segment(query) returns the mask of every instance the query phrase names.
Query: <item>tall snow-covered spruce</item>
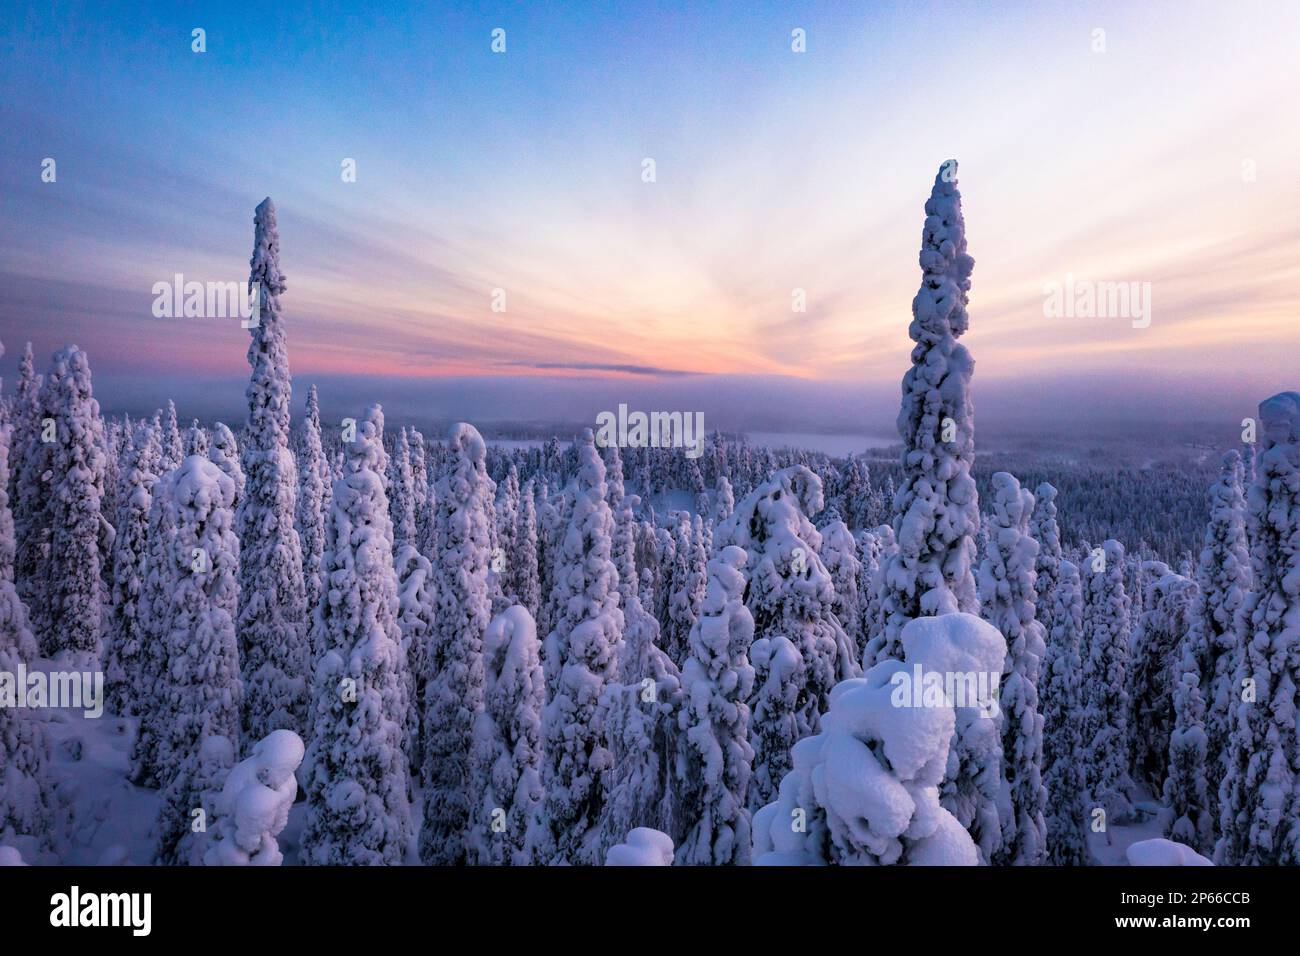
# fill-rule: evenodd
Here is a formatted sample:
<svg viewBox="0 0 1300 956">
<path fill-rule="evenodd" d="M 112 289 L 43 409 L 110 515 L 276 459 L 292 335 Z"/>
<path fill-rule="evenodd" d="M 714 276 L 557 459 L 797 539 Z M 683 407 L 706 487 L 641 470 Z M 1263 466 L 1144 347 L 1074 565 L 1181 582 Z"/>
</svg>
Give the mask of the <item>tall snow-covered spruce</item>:
<svg viewBox="0 0 1300 956">
<path fill-rule="evenodd" d="M 540 644 L 532 617 L 523 606 L 514 605 L 492 619 L 483 636 L 484 706 L 477 719 L 470 794 L 478 803 L 471 809 L 470 860 L 480 864 L 529 865 L 533 860 L 529 836 L 542 797 L 541 764 L 542 755 L 541 718 L 545 691 Z"/>
<path fill-rule="evenodd" d="M 1211 821 L 1211 833 L 1217 831 L 1218 809 L 1218 783 L 1222 780 L 1240 688 L 1235 685 L 1237 668 L 1244 655 L 1242 639 L 1245 630 L 1237 626 L 1236 616 L 1250 592 L 1253 578 L 1245 526 L 1246 506 L 1242 486 L 1242 460 L 1235 450 L 1224 455 L 1219 479 L 1209 489 L 1210 514 L 1196 571 L 1198 590 L 1189 631 L 1184 640 L 1187 650 L 1179 655 L 1184 674 L 1196 668 L 1198 692 L 1193 694 L 1190 687 L 1175 697 L 1177 741 L 1171 740 L 1170 764 L 1187 765 L 1203 758 L 1206 805 Z M 1200 721 L 1205 735 L 1204 754 L 1198 754 L 1195 734 L 1188 736 L 1188 729 L 1198 722 L 1192 713 L 1199 704 L 1205 711 Z M 1188 810 L 1200 806 L 1190 799 L 1185 803 Z M 1185 718 L 1178 708 L 1181 703 L 1189 709 Z M 1183 751 L 1175 758 L 1174 746 Z M 1175 782 L 1178 792 L 1187 792 Z M 1194 813 L 1186 813 L 1191 824 Z"/>
<path fill-rule="evenodd" d="M 247 358 L 252 371 L 246 393 L 249 409 L 243 440 L 242 463 L 247 488 L 236 518 L 243 549 L 240 567 L 240 602 L 238 622 L 246 693 L 245 740 L 256 741 L 281 728 L 303 733 L 305 726 L 309 660 L 306 597 L 300 541 L 294 524 L 297 494 L 296 464 L 290 448 L 291 381 L 280 299 L 287 286 L 279 261 L 280 248 L 275 206 L 268 197 L 257 208 L 249 284 L 260 290 L 258 323 L 252 329 Z"/>
<path fill-rule="evenodd" d="M 303 775 L 308 797 L 307 821 L 303 837 L 303 859 L 315 864 L 395 865 L 403 862 L 413 833 L 408 799 L 409 779 L 405 749 L 409 682 L 396 618 L 399 602 L 392 552 L 392 530 L 380 460 L 383 415 L 375 408 L 357 424 L 356 440 L 348 444 L 345 473 L 334 485 L 326 531 L 322 578 L 325 589 L 314 617 L 314 643 L 324 650 L 314 676 L 313 730 Z"/>
<path fill-rule="evenodd" d="M 1236 701 L 1226 772 L 1220 790 L 1220 838 L 1215 850 L 1216 863 L 1235 865 L 1300 864 L 1300 796 L 1296 784 L 1300 762 L 1296 722 L 1300 689 L 1300 392 L 1282 392 L 1260 404 L 1261 448 L 1256 461 L 1256 478 L 1249 491 L 1249 527 L 1254 588 L 1238 612 L 1244 652 L 1238 664 L 1233 689 Z"/>
<path fill-rule="evenodd" d="M 130 716 L 140 713 L 147 682 L 143 672 L 144 644 L 149 638 L 139 609 L 144 580 L 149 515 L 161 460 L 161 450 L 156 431 L 147 420 L 137 425 L 120 471 L 120 488 L 113 559 L 112 600 L 109 615 L 105 669 L 107 709 L 115 715 Z"/>
<path fill-rule="evenodd" d="M 556 565 L 554 591 L 555 623 L 544 644 L 544 663 L 549 696 L 544 715 L 545 755 L 543 781 L 546 792 L 538 838 L 538 862 L 598 863 L 599 824 L 612 764 L 598 716 L 604 687 L 617 679 L 618 652 L 625 621 L 619 603 L 617 572 L 610 557 L 614 523 L 606 498 L 605 467 L 595 446 L 592 429 L 585 429 L 577 441 L 578 471 L 571 514 L 553 559 Z"/>
<path fill-rule="evenodd" d="M 1079 726 L 1083 703 L 1081 645 L 1083 633 L 1083 599 L 1078 568 L 1072 562 L 1062 561 L 1057 565 L 1052 594 L 1053 607 L 1043 670 L 1043 780 L 1047 790 L 1047 838 L 1048 862 L 1054 865 L 1084 865 L 1088 858 L 1084 800 L 1086 781 Z"/>
<path fill-rule="evenodd" d="M 1019 865 L 1035 865 L 1043 863 L 1046 849 L 1045 792 L 1041 779 L 1043 718 L 1039 712 L 1038 683 L 1042 660 L 1046 652 L 1043 628 L 1036 618 L 1036 564 L 1040 546 L 1028 532 L 1035 499 L 1012 475 L 1001 471 L 993 474 L 993 506 L 987 555 L 980 567 L 979 584 L 984 618 L 998 628 L 1008 644 L 1001 684 L 1003 770 L 1010 803 L 1002 823 L 1002 845 L 992 862 Z"/>
<path fill-rule="evenodd" d="M 44 654 L 98 655 L 100 648 L 100 628 L 106 593 L 103 571 L 113 540 L 113 529 L 100 510 L 105 491 L 106 441 L 98 403 L 93 396 L 88 358 L 74 345 L 57 352 L 41 390 L 40 405 L 52 423 L 53 441 L 49 443 L 46 515 L 49 529 L 49 547 L 40 566 L 43 599 L 32 607 L 32 622 Z"/>
<path fill-rule="evenodd" d="M 321 435 L 321 426 L 316 386 L 309 388 L 305 418 L 301 426 L 299 460 L 299 483 L 295 517 L 295 525 L 302 550 L 302 560 L 305 584 L 306 607 L 309 614 L 313 613 L 322 592 L 321 565 L 323 550 L 325 507 L 328 494 L 325 477 Z"/>
<path fill-rule="evenodd" d="M 234 482 L 213 463 L 196 455 L 190 456 L 164 478 L 158 491 L 171 515 L 168 525 L 171 537 L 165 549 L 166 566 L 159 571 L 166 576 L 168 599 L 155 638 L 163 641 L 164 668 L 158 681 L 155 722 L 162 731 L 158 757 L 166 787 L 157 832 L 156 861 L 166 864 L 179 863 L 178 846 L 191 824 L 191 809 L 199 805 L 193 785 L 204 738 L 217 735 L 235 743 L 239 739 L 240 709 L 243 695 L 234 620 L 238 602 L 239 543 L 233 528 Z"/>
<path fill-rule="evenodd" d="M 451 468 L 438 485 L 437 635 L 432 646 L 432 657 L 425 661 L 424 774 L 424 815 L 420 835 L 420 858 L 427 864 L 453 865 L 467 861 L 471 828 L 486 821 L 472 819 L 478 809 L 472 789 L 471 767 L 486 756 L 480 751 L 490 744 L 474 735 L 484 705 L 482 645 L 484 632 L 490 620 L 489 565 L 495 487 L 485 468 L 486 445 L 474 426 L 460 422 L 452 428 L 449 439 Z"/>
<path fill-rule="evenodd" d="M 707 586 L 700 615 L 690 633 L 690 652 L 681 675 L 686 703 L 678 717 L 687 740 L 687 765 L 681 784 L 686 792 L 680 800 L 690 830 L 678 848 L 677 861 L 684 864 L 746 864 L 750 855 L 750 814 L 746 806 L 753 750 L 748 741 L 749 698 L 755 676 L 747 658 L 754 631 L 752 616 L 743 603 L 745 551 L 730 545 L 709 562 Z"/>
<path fill-rule="evenodd" d="M 1110 538 L 1087 557 L 1084 572 L 1084 637 L 1088 651 L 1083 670 L 1086 698 L 1081 722 L 1087 785 L 1093 803 L 1090 809 L 1105 809 L 1107 827 L 1130 816 L 1134 787 L 1130 774 L 1132 743 L 1130 739 L 1128 677 L 1130 661 L 1130 604 L 1124 584 L 1125 555 L 1122 544 Z"/>
<path fill-rule="evenodd" d="M 884 632 L 869 650 L 864 666 L 901 654 L 898 644 L 903 626 L 916 617 L 978 610 L 978 599 L 972 565 L 980 516 L 975 482 L 971 475 L 974 456 L 974 415 L 969 391 L 974 361 L 957 339 L 968 330 L 967 302 L 974 261 L 966 252 L 965 229 L 956 177 L 957 163 L 951 159 L 941 167 L 926 205 L 919 264 L 924 275 L 913 304 L 909 334 L 915 343 L 909 369 L 902 380 L 902 402 L 897 424 L 904 445 L 901 457 L 902 483 L 894 496 L 892 521 L 899 551 L 888 559 L 882 581 Z"/>
</svg>

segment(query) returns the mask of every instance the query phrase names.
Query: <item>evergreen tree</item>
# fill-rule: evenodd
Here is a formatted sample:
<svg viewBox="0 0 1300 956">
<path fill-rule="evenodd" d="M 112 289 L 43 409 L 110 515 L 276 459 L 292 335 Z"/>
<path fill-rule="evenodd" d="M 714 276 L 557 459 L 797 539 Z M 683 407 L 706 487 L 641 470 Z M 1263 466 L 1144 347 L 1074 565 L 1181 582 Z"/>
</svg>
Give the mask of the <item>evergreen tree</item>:
<svg viewBox="0 0 1300 956">
<path fill-rule="evenodd" d="M 1234 865 L 1293 865 L 1300 861 L 1300 803 L 1295 784 L 1300 764 L 1296 737 L 1297 689 L 1300 685 L 1300 515 L 1300 392 L 1283 392 L 1268 399 L 1258 408 L 1262 434 L 1255 479 L 1249 490 L 1249 531 L 1254 588 L 1237 613 L 1244 651 L 1238 663 L 1234 683 L 1235 706 L 1228 763 L 1220 791 L 1220 838 L 1215 851 L 1215 863 Z"/>
<path fill-rule="evenodd" d="M 304 861 L 314 864 L 395 865 L 403 862 L 412 833 L 409 802 L 408 760 L 405 753 L 407 694 L 406 662 L 396 618 L 398 607 L 397 576 L 392 563 L 392 530 L 381 468 L 382 412 L 374 407 L 357 425 L 356 440 L 347 445 L 346 474 L 334 484 L 327 526 L 321 578 L 327 587 L 315 612 L 313 643 L 325 650 L 315 672 L 313 728 L 303 777 L 308 800 L 302 847 Z"/>
<path fill-rule="evenodd" d="M 43 428 L 40 395 L 44 379 L 36 373 L 32 345 L 27 342 L 19 368 L 19 378 L 12 414 L 13 433 L 10 445 L 11 493 L 15 535 L 15 583 L 24 602 L 30 607 L 37 598 L 45 582 L 39 577 L 39 567 L 47 548 L 48 527 L 44 513 L 50 499 L 43 480 L 52 446 L 41 441 Z"/>
<path fill-rule="evenodd" d="M 243 500 L 246 483 L 240 460 L 239 448 L 234 435 L 230 428 L 221 422 L 217 422 L 213 428 L 208 456 L 211 461 L 231 479 L 234 485 L 236 514 L 239 505 Z"/>
<path fill-rule="evenodd" d="M 534 480 L 530 478 L 521 498 L 516 535 L 519 552 L 514 558 L 517 597 L 521 605 L 534 617 L 538 611 L 541 600 L 538 556 L 539 551 L 537 521 L 534 499 Z"/>
<path fill-rule="evenodd" d="M 249 406 L 241 460 L 246 479 L 245 494 L 236 519 L 244 549 L 240 566 L 240 602 L 238 622 L 246 696 L 244 720 L 245 739 L 256 742 L 277 729 L 304 730 L 309 659 L 305 584 L 300 543 L 294 525 L 297 491 L 296 466 L 289 447 L 291 383 L 280 298 L 287 286 L 279 262 L 279 242 L 275 206 L 268 197 L 257 207 L 250 284 L 259 288 L 259 323 L 253 327 L 247 356 L 252 372 L 246 394 Z"/>
<path fill-rule="evenodd" d="M 617 679 L 617 653 L 624 625 L 623 613 L 619 606 L 617 572 L 610 558 L 614 521 L 606 500 L 605 467 L 596 449 L 592 430 L 586 428 L 577 442 L 578 472 L 571 517 L 555 552 L 555 624 L 544 645 L 544 660 L 549 696 L 544 715 L 545 755 L 543 781 L 546 793 L 537 845 L 539 862 L 595 862 L 600 820 L 611 762 L 597 715 L 604 687 Z"/>
<path fill-rule="evenodd" d="M 184 456 L 184 447 L 179 428 L 177 410 L 173 401 L 169 399 L 166 406 L 166 411 L 161 423 L 160 437 L 162 453 L 162 465 L 164 471 L 170 471 L 178 467 Z"/>
<path fill-rule="evenodd" d="M 1130 777 L 1131 749 L 1129 718 L 1128 672 L 1130 663 L 1129 602 L 1124 583 L 1125 559 L 1123 545 L 1111 538 L 1090 554 L 1084 574 L 1084 633 L 1088 651 L 1083 670 L 1086 699 L 1081 722 L 1087 783 L 1093 806 L 1105 809 L 1107 826 L 1129 818 L 1134 785 Z"/>
<path fill-rule="evenodd" d="M 861 633 L 862 613 L 859 601 L 859 582 L 861 571 L 857 542 L 843 520 L 833 520 L 822 527 L 822 557 L 831 578 L 834 595 L 832 608 L 841 625 L 854 644 L 854 659 L 859 661 L 866 641 Z"/>
<path fill-rule="evenodd" d="M 99 653 L 101 617 L 105 603 L 103 560 L 107 547 L 111 548 L 113 531 L 100 510 L 106 470 L 105 437 L 99 407 L 92 394 L 90 367 L 85 354 L 73 345 L 58 352 L 42 388 L 40 404 L 54 422 L 55 437 L 49 459 L 48 488 L 49 552 L 40 567 L 45 583 L 42 600 L 33 610 L 33 624 L 46 657 L 65 650 L 80 655 Z"/>
<path fill-rule="evenodd" d="M 389 464 L 390 511 L 394 530 L 395 548 L 399 549 L 406 545 L 415 545 L 417 539 L 416 520 L 416 502 L 409 444 L 405 428 L 399 434 L 396 445 L 396 450 Z"/>
<path fill-rule="evenodd" d="M 157 636 L 162 639 L 165 664 L 158 681 L 157 724 L 166 731 L 160 742 L 158 759 L 167 785 L 197 762 L 204 737 L 216 735 L 237 742 L 243 693 L 234 621 L 238 605 L 239 542 L 233 528 L 234 483 L 213 463 L 194 454 L 166 476 L 158 490 L 170 515 L 164 569 L 170 598 Z M 155 857 L 159 864 L 178 863 L 178 843 L 190 827 L 190 810 L 199 805 L 200 794 L 189 788 L 169 787 L 159 822 Z"/>
<path fill-rule="evenodd" d="M 1083 600 L 1078 568 L 1071 562 L 1063 561 L 1057 566 L 1052 598 L 1054 606 L 1043 669 L 1045 687 L 1043 695 L 1043 780 L 1047 790 L 1047 840 L 1048 862 L 1054 865 L 1084 865 L 1088 860 L 1085 797 L 1086 779 L 1079 723 L 1082 708 L 1081 645 L 1083 634 Z"/>
<path fill-rule="evenodd" d="M 489 571 L 490 540 L 495 489 L 485 467 L 486 446 L 472 425 L 461 423 L 454 426 L 448 439 L 453 464 L 438 486 L 439 499 L 438 634 L 431 659 L 426 661 L 425 712 L 424 819 L 420 834 L 420 855 L 425 864 L 450 865 L 467 862 L 470 829 L 486 822 L 472 818 L 477 808 L 472 790 L 470 769 L 485 743 L 475 739 L 474 728 L 483 710 L 482 636 L 490 620 Z"/>
<path fill-rule="evenodd" d="M 757 641 L 778 635 L 787 637 L 797 646 L 804 665 L 798 671 L 806 682 L 799 693 L 796 708 L 799 737 L 815 733 L 835 682 L 858 675 L 855 648 L 834 614 L 834 591 L 831 577 L 819 555 L 823 539 L 809 519 L 823 509 L 821 480 L 805 466 L 797 465 L 781 470 L 753 490 L 737 507 L 731 518 L 717 530 L 716 546 L 737 545 L 749 554 L 747 604 L 754 618 Z M 768 756 L 756 744 L 756 766 L 772 764 Z"/>
<path fill-rule="evenodd" d="M 1219 480 L 1210 487 L 1210 515 L 1197 568 L 1198 594 L 1187 639 L 1199 677 L 1201 703 L 1206 709 L 1204 724 L 1206 735 L 1205 768 L 1212 782 L 1206 788 L 1213 829 L 1218 830 L 1218 783 L 1223 777 L 1238 689 L 1234 684 L 1237 667 L 1244 653 L 1235 619 L 1252 587 L 1249 547 L 1245 531 L 1246 509 L 1242 486 L 1241 458 L 1235 450 L 1224 456 Z M 1193 699 L 1189 693 L 1183 699 L 1194 708 Z M 1184 671 L 1190 667 L 1190 662 L 1184 662 Z"/>
<path fill-rule="evenodd" d="M 1051 615 L 1055 607 L 1054 592 L 1057 585 L 1062 554 L 1061 540 L 1055 501 L 1058 491 L 1051 483 L 1041 482 L 1034 492 L 1034 508 L 1030 523 L 1030 534 L 1039 546 L 1035 567 L 1036 610 L 1045 632 L 1050 633 L 1054 623 Z"/>
<path fill-rule="evenodd" d="M 483 635 L 484 704 L 473 737 L 481 743 L 475 747 L 470 791 L 478 803 L 471 815 L 471 860 L 480 864 L 529 865 L 534 861 L 528 838 L 543 797 L 541 774 L 542 752 L 541 714 L 544 703 L 544 679 L 536 627 L 526 609 L 516 605 L 494 617 Z"/>
<path fill-rule="evenodd" d="M 745 551 L 730 545 L 708 564 L 709 580 L 700 615 L 690 634 L 690 653 L 682 672 L 685 704 L 678 717 L 686 739 L 687 764 L 681 780 L 682 800 L 689 832 L 678 848 L 677 861 L 684 864 L 748 864 L 750 849 L 750 814 L 746 807 L 753 752 L 748 740 L 748 703 L 755 675 L 747 657 L 754 629 L 752 616 L 743 603 Z"/>
<path fill-rule="evenodd" d="M 1175 716 L 1175 686 L 1185 669 L 1181 663 L 1182 645 L 1189 630 L 1198 592 L 1195 582 L 1172 572 L 1161 562 L 1149 561 L 1144 563 L 1144 576 L 1148 581 L 1144 605 L 1132 643 L 1129 686 L 1129 694 L 1132 708 L 1129 727 L 1141 730 L 1133 736 L 1133 768 L 1136 781 L 1153 792 L 1159 792 L 1167 777 L 1170 742 Z M 1199 687 L 1200 671 L 1196 667 L 1196 679 Z"/>
<path fill-rule="evenodd" d="M 903 482 L 893 500 L 893 527 L 900 550 L 888 560 L 882 582 L 884 627 L 878 646 L 869 647 L 871 660 L 900 657 L 898 638 L 905 623 L 920 616 L 976 611 L 979 603 L 971 569 L 980 517 L 976 487 L 970 473 L 974 458 L 974 424 L 969 385 L 974 363 L 966 348 L 956 341 L 968 328 L 967 301 L 974 261 L 967 253 L 955 160 L 941 166 L 925 209 L 920 264 L 924 277 L 913 303 L 909 333 L 914 342 L 910 367 L 903 379 L 898 429 L 903 441 L 901 464 Z"/>
<path fill-rule="evenodd" d="M 1041 663 L 1046 651 L 1042 624 L 1036 620 L 1036 564 L 1040 547 L 1028 530 L 1035 499 L 1011 474 L 1002 471 L 994 474 L 989 548 L 980 568 L 979 584 L 984 618 L 997 627 L 1007 642 L 1007 655 L 1002 671 L 1001 691 L 1003 768 L 1009 799 L 1002 823 L 1001 846 L 992 862 L 1019 865 L 1037 865 L 1044 862 L 1046 846 L 1045 804 L 1047 795 L 1041 780 L 1043 719 L 1039 711 L 1038 683 Z"/>
<path fill-rule="evenodd" d="M 137 426 L 120 472 L 122 487 L 120 491 L 113 559 L 112 590 L 105 664 L 106 708 L 111 713 L 123 716 L 140 715 L 148 682 L 143 671 L 144 645 L 149 638 L 141 616 L 140 599 L 144 584 L 149 516 L 161 458 L 161 450 L 156 431 L 148 421 L 142 421 Z"/>
<path fill-rule="evenodd" d="M 324 541 L 327 488 L 321 437 L 321 426 L 316 386 L 312 385 L 309 390 L 305 418 L 301 433 L 298 466 L 299 485 L 296 505 L 295 524 L 301 548 L 305 587 L 306 606 L 311 613 L 318 606 L 322 590 L 321 569 Z"/>
<path fill-rule="evenodd" d="M 423 767 L 423 717 L 426 705 L 426 685 L 430 659 L 437 659 L 434 642 L 437 638 L 435 574 L 431 563 L 411 545 L 400 548 L 395 558 L 399 599 L 398 621 L 402 645 L 406 656 L 408 681 L 407 752 L 413 774 L 419 774 Z"/>
</svg>

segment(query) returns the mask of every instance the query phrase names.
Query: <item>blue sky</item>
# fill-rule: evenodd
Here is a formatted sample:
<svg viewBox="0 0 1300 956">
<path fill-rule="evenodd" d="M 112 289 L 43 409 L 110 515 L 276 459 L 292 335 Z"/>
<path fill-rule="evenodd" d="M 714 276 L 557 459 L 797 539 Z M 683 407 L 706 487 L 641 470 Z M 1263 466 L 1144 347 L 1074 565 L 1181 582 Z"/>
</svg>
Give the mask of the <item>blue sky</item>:
<svg viewBox="0 0 1300 956">
<path fill-rule="evenodd" d="M 9 4 L 0 15 L 0 227 L 0 370 L 10 375 L 21 341 L 32 339 L 41 358 L 69 340 L 88 349 L 106 405 L 156 404 L 172 393 L 194 395 L 195 414 L 230 414 L 242 397 L 207 387 L 243 377 L 245 334 L 234 322 L 153 318 L 151 285 L 174 275 L 219 282 L 246 274 L 253 206 L 269 194 L 280 208 L 292 363 L 298 377 L 335 381 L 347 399 L 398 387 L 415 408 L 424 387 L 431 413 L 469 414 L 495 390 L 531 396 L 500 414 L 522 415 L 562 393 L 613 408 L 624 394 L 790 388 L 788 401 L 809 404 L 809 384 L 893 394 L 904 367 L 923 203 L 939 162 L 958 156 L 975 274 L 969 342 L 989 394 L 1033 378 L 1121 380 L 1140 401 L 1224 397 L 1212 414 L 1287 385 L 1297 351 L 1297 125 L 1279 114 L 1279 95 L 1296 87 L 1295 4 L 790 4 L 308 4 Z M 1065 276 L 1153 283 L 1153 325 L 1044 319 L 1043 284 Z M 790 313 L 792 288 L 807 289 L 808 313 Z M 58 182 L 40 182 L 41 158 L 57 159 Z M 510 296 L 506 314 L 488 308 L 495 288 Z M 792 53 L 790 31 L 806 30 L 807 53 Z M 507 53 L 491 52 L 492 29 L 506 30 Z M 206 30 L 207 53 L 191 52 L 193 28 Z M 342 159 L 356 160 L 357 182 L 341 181 Z M 645 157 L 656 160 L 656 182 L 640 180 Z M 1094 29 L 1105 30 L 1105 53 L 1094 50 Z"/>
</svg>

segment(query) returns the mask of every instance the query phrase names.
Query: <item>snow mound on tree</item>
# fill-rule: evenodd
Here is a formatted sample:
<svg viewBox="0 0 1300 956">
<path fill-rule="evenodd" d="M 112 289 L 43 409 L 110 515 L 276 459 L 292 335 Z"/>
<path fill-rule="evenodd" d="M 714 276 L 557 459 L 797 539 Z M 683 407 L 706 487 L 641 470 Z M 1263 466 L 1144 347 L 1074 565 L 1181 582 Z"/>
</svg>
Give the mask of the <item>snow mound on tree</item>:
<svg viewBox="0 0 1300 956">
<path fill-rule="evenodd" d="M 1274 444 L 1300 441 L 1300 392 L 1281 392 L 1260 403 L 1259 412 L 1264 434 Z"/>
<path fill-rule="evenodd" d="M 1005 639 L 995 627 L 973 614 L 957 613 L 911 620 L 904 628 L 901 636 L 906 662 L 921 663 L 925 669 L 946 673 L 1001 673 L 1006 653 Z"/>
<path fill-rule="evenodd" d="M 625 843 L 612 846 L 607 853 L 606 866 L 670 866 L 674 858 L 674 845 L 672 839 L 662 832 L 651 828 L 639 827 L 629 831 Z"/>
<path fill-rule="evenodd" d="M 13 866 L 27 866 L 18 850 L 9 846 L 0 846 L 0 867 Z"/>
<path fill-rule="evenodd" d="M 1133 866 L 1214 866 L 1212 862 L 1186 845 L 1161 838 L 1154 838 L 1131 844 L 1127 849 L 1126 854 L 1129 864 Z"/>
<path fill-rule="evenodd" d="M 274 731 L 255 746 L 250 757 L 232 768 L 217 802 L 217 828 L 214 845 L 205 854 L 205 863 L 211 866 L 250 865 L 281 865 L 283 858 L 275 839 L 285 826 L 297 793 L 297 782 L 294 775 L 304 756 L 305 746 L 297 733 L 282 729 Z"/>
<path fill-rule="evenodd" d="M 959 822 L 940 806 L 939 795 L 955 725 L 952 707 L 898 705 L 893 698 L 900 679 L 911 679 L 910 666 L 888 658 L 871 669 L 865 677 L 842 682 L 833 689 L 820 733 L 799 742 L 792 751 L 794 768 L 782 781 L 778 800 L 760 810 L 754 819 L 754 860 L 761 865 L 873 864 L 978 865 L 976 846 Z"/>
</svg>

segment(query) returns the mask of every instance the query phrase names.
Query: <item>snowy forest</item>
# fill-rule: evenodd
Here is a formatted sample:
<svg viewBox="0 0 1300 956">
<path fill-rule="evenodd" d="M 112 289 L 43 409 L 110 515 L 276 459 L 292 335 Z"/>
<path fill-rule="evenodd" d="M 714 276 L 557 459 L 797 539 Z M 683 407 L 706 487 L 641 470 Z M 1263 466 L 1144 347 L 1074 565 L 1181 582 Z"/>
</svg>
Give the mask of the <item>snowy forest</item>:
<svg viewBox="0 0 1300 956">
<path fill-rule="evenodd" d="M 144 419 L 102 413 L 92 388 L 92 357 L 71 343 L 45 361 L 27 347 L 0 411 L 0 861 L 13 864 L 260 865 L 1112 865 L 1132 862 L 1268 866 L 1300 861 L 1300 392 L 1262 396 L 1238 446 L 1219 449 L 1174 472 L 977 453 L 973 358 L 964 345 L 973 273 L 954 164 L 944 164 L 921 211 L 920 273 L 902 371 L 897 447 L 839 457 L 712 430 L 698 456 L 662 441 L 609 442 L 594 424 L 540 441 L 487 441 L 471 422 L 438 431 L 388 426 L 378 403 L 323 422 L 316 387 L 290 375 L 294 314 L 272 200 L 256 206 L 249 286 L 257 294 L 243 422 L 195 421 L 173 402 Z M 102 714 L 65 697 L 84 673 L 102 680 Z"/>
</svg>

